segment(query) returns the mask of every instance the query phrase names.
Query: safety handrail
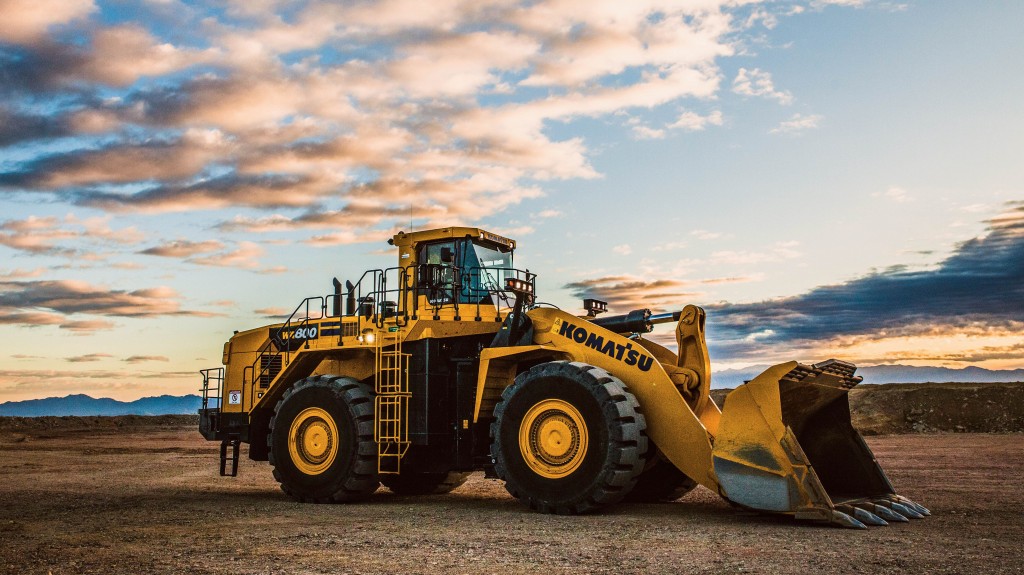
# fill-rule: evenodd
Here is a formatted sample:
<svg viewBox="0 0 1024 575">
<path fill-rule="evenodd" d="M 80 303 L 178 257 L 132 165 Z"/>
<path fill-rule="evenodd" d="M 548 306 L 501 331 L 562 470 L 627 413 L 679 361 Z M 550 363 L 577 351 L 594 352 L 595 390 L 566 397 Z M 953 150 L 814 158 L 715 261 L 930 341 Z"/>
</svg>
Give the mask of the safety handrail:
<svg viewBox="0 0 1024 575">
<path fill-rule="evenodd" d="M 420 271 L 432 264 L 419 264 L 411 266 L 366 270 L 348 291 L 305 298 L 257 351 L 257 356 L 253 364 L 243 369 L 243 380 L 249 383 L 251 401 L 255 396 L 255 385 L 266 376 L 272 379 L 271 372 L 278 357 L 282 358 L 278 373 L 283 371 L 292 353 L 299 350 L 292 347 L 294 340 L 290 335 L 309 325 L 309 322 L 329 317 L 328 310 L 333 309 L 336 298 L 355 299 L 356 309 L 351 311 L 338 304 L 341 314 L 337 317 L 356 316 L 360 324 L 364 321 L 370 322 L 378 329 L 383 328 L 386 321 L 392 318 L 400 325 L 418 314 L 419 295 L 438 286 L 425 287 L 419 284 Z M 487 267 L 477 266 L 462 268 L 452 265 L 453 279 L 449 298 L 442 298 L 441 303 L 432 306 L 435 317 L 439 310 L 450 305 L 454 307 L 457 318 L 460 313 L 460 305 L 475 306 L 476 319 L 480 319 L 484 300 L 511 302 L 501 282 L 504 278 L 513 277 L 535 284 L 536 274 L 510 267 Z M 462 302 L 465 285 L 475 285 L 469 289 L 475 302 Z M 496 322 L 501 320 L 501 305 L 496 305 Z M 389 287 L 389 275 L 394 277 L 394 287 Z M 395 307 L 393 312 L 386 307 L 393 301 Z M 364 292 L 364 281 L 372 288 Z M 309 346 L 309 339 L 298 345 Z M 408 309 L 410 300 L 414 309 Z M 408 298 L 410 290 L 414 297 Z M 387 299 L 393 295 L 395 300 Z"/>
<path fill-rule="evenodd" d="M 203 377 L 203 382 L 201 390 L 202 406 L 202 410 L 212 409 L 210 408 L 218 409 L 221 407 L 222 399 L 222 390 L 224 378 L 224 367 L 198 370 Z M 214 382 L 214 393 L 212 398 L 210 392 L 211 382 Z M 216 400 L 216 406 L 211 406 L 211 400 Z"/>
</svg>

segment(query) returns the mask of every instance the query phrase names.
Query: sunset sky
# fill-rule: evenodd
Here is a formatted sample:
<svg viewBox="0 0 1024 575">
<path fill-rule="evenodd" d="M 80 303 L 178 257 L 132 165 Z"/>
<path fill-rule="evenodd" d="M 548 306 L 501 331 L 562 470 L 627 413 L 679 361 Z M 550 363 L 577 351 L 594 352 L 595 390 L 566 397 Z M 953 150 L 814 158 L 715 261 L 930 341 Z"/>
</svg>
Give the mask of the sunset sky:
<svg viewBox="0 0 1024 575">
<path fill-rule="evenodd" d="M 332 277 L 356 279 L 365 269 L 396 265 L 386 239 L 396 232 L 459 224 L 477 226 L 518 239 L 517 264 L 539 274 L 540 299 L 576 312 L 582 297 L 606 299 L 614 311 L 679 309 L 688 302 L 706 307 L 713 368 L 726 369 L 786 360 L 818 361 L 837 356 L 863 365 L 900 364 L 1001 369 L 1024 368 L 1024 200 L 1024 2 L 833 0 L 777 1 L 384 0 L 375 3 L 274 0 L 0 0 L 0 402 L 79 393 L 122 399 L 196 392 L 199 368 L 218 366 L 222 344 L 234 331 L 272 322 L 308 296 L 328 293 Z"/>
</svg>

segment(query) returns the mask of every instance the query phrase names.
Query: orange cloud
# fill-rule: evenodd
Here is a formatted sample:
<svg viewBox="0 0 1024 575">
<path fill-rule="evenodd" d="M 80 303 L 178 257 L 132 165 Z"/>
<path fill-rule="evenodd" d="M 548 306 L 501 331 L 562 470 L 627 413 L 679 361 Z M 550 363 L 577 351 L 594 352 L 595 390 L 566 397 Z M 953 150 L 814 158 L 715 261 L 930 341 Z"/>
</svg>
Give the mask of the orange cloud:
<svg viewBox="0 0 1024 575">
<path fill-rule="evenodd" d="M 141 254 L 167 257 L 186 258 L 200 254 L 214 252 L 223 248 L 224 244 L 215 240 L 196 242 L 185 240 L 177 240 L 165 244 L 148 248 L 139 252 Z"/>
<path fill-rule="evenodd" d="M 80 356 L 69 357 L 65 358 L 65 361 L 73 363 L 78 363 L 95 362 L 114 357 L 112 355 L 104 353 L 94 353 Z"/>
<path fill-rule="evenodd" d="M 95 0 L 0 0 L 0 14 L 3 14 L 3 25 L 0 29 L 0 41 L 23 44 L 35 43 L 44 38 L 51 27 L 67 23 L 86 17 L 96 10 Z"/>
<path fill-rule="evenodd" d="M 81 281 L 62 280 L 48 281 L 0 282 L 0 317 L 14 318 L 18 321 L 8 321 L 4 323 L 18 323 L 28 325 L 47 325 L 64 323 L 64 316 L 74 314 L 88 314 L 104 316 L 138 318 L 173 315 L 204 316 L 213 315 L 208 313 L 182 310 L 178 301 L 179 296 L 173 289 L 166 287 L 147 288 L 131 291 L 110 289 L 92 285 Z M 41 312 L 29 310 L 47 310 Z"/>
<path fill-rule="evenodd" d="M 137 363 L 154 362 L 152 361 L 165 362 L 170 362 L 169 358 L 162 356 L 144 356 L 134 355 L 129 357 L 122 360 L 122 361 L 133 364 Z"/>
<path fill-rule="evenodd" d="M 615 313 L 625 313 L 632 310 L 646 308 L 656 312 L 677 311 L 684 305 L 695 298 L 698 294 L 684 291 L 685 287 L 690 286 L 689 282 L 667 279 L 647 280 L 629 276 L 609 276 L 599 278 L 574 282 L 565 285 L 562 289 L 568 289 L 575 296 L 581 298 L 593 298 L 608 302 L 610 310 Z"/>
</svg>

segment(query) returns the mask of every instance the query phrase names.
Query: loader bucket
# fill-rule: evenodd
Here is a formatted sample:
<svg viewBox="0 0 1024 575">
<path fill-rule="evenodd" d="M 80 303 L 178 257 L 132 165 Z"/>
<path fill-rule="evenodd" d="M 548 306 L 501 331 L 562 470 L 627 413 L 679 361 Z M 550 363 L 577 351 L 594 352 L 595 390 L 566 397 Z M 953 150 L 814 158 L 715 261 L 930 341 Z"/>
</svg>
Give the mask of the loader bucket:
<svg viewBox="0 0 1024 575">
<path fill-rule="evenodd" d="M 852 426 L 847 392 L 863 379 L 854 375 L 856 366 L 835 359 L 810 366 L 792 362 L 774 366 L 727 395 L 712 454 L 714 470 L 725 498 L 736 505 L 760 511 L 791 514 L 800 519 L 822 521 L 841 526 L 860 528 L 927 514 L 927 510 L 897 495 L 863 438 Z"/>
</svg>

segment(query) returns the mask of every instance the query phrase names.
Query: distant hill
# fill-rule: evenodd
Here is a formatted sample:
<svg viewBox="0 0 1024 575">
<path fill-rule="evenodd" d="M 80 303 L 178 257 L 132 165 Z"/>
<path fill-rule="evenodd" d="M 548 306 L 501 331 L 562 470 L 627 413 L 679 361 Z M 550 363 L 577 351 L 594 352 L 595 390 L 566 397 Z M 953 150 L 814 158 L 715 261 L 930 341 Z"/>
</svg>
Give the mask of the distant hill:
<svg viewBox="0 0 1024 575">
<path fill-rule="evenodd" d="M 976 367 L 957 369 L 938 367 L 923 367 L 903 365 L 880 365 L 859 367 L 856 373 L 863 377 L 865 384 L 950 382 L 981 383 L 1024 382 L 1024 369 L 1006 370 L 992 370 Z M 712 373 L 712 387 L 717 388 L 734 388 L 753 378 L 769 366 L 763 365 L 737 369 L 726 370 Z"/>
<path fill-rule="evenodd" d="M 0 416 L 36 417 L 41 416 L 95 416 L 196 414 L 201 404 L 201 399 L 198 395 L 149 397 L 130 402 L 124 402 L 106 398 L 95 398 L 82 394 L 51 398 L 0 403 Z M 947 382 L 982 383 L 1024 382 L 1024 369 L 1006 370 L 992 370 L 976 367 L 957 369 L 938 367 L 922 367 L 903 365 L 860 366 L 857 373 L 863 377 L 866 384 L 907 383 L 943 383 Z M 712 386 L 717 389 L 734 388 L 753 378 L 769 366 L 763 365 L 712 372 Z"/>
<path fill-rule="evenodd" d="M 41 416 L 102 416 L 196 414 L 201 404 L 201 399 L 198 395 L 175 396 L 166 395 L 142 398 L 131 402 L 124 402 L 108 398 L 95 398 L 82 394 L 60 397 L 0 403 L 0 416 L 36 417 Z"/>
</svg>

